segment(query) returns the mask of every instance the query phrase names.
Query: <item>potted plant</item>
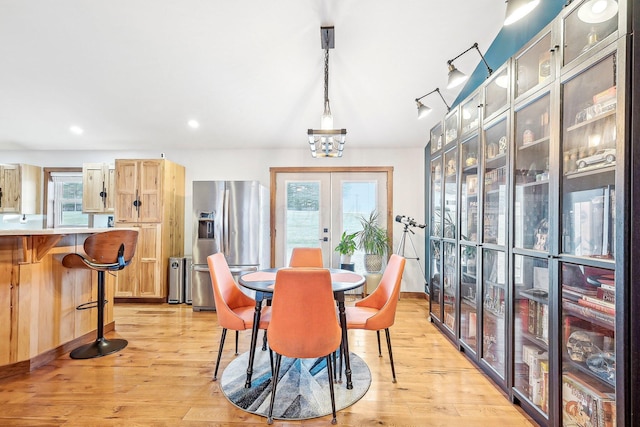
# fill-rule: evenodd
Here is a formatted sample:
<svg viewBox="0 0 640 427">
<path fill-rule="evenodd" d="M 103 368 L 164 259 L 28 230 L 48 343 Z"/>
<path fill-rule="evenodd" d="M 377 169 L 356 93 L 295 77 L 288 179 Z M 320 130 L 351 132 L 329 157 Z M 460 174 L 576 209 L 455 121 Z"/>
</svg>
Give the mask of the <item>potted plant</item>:
<svg viewBox="0 0 640 427">
<path fill-rule="evenodd" d="M 339 253 L 341 257 L 339 262 L 342 264 L 351 264 L 351 257 L 354 253 L 357 248 L 357 245 L 355 240 L 357 233 L 348 234 L 345 230 L 342 234 L 341 239 L 337 246 L 335 247 L 335 251 Z"/>
<path fill-rule="evenodd" d="M 386 230 L 378 224 L 379 213 L 374 210 L 369 215 L 369 217 L 361 216 L 359 219 L 363 229 L 357 233 L 358 243 L 358 247 L 365 251 L 365 270 L 370 273 L 379 272 L 382 268 L 383 257 L 387 254 L 389 247 L 389 241 Z"/>
</svg>

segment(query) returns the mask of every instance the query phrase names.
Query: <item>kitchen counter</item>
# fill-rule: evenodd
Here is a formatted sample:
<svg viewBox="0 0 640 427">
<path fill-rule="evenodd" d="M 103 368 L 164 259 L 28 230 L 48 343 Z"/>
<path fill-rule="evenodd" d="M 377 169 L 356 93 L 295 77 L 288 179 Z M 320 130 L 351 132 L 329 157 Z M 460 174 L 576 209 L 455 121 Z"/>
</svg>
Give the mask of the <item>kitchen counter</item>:
<svg viewBox="0 0 640 427">
<path fill-rule="evenodd" d="M 89 235 L 113 229 L 95 228 L 66 228 L 62 229 L 18 230 L 0 230 L 0 343 L 0 378 L 19 373 L 28 372 L 53 360 L 80 345 L 94 340 L 96 335 L 96 313 L 94 309 L 78 311 L 76 306 L 96 299 L 97 274 L 90 270 L 65 268 L 62 264 L 62 259 L 67 253 L 78 252 L 83 253 L 83 242 Z M 105 311 L 105 333 L 114 330 L 113 310 L 114 292 L 116 277 L 110 274 L 105 277 L 106 300 Z"/>
</svg>

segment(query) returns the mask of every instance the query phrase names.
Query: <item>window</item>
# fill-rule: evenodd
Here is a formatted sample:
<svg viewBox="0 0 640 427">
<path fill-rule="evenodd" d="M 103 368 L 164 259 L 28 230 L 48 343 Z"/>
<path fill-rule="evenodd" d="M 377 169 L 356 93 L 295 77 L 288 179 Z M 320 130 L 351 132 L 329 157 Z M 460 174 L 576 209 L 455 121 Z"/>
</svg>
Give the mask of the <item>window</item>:
<svg viewBox="0 0 640 427">
<path fill-rule="evenodd" d="M 89 215 L 82 212 L 82 171 L 78 172 L 51 172 L 51 180 L 53 187 L 53 228 L 68 227 L 85 227 L 89 226 Z"/>
</svg>

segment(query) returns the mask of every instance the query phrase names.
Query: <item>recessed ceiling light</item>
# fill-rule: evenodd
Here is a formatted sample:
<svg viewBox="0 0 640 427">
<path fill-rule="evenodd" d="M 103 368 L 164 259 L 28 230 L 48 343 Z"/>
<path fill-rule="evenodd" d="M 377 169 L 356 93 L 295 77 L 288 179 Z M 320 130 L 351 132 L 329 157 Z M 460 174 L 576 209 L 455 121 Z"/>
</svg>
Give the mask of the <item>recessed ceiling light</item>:
<svg viewBox="0 0 640 427">
<path fill-rule="evenodd" d="M 74 134 L 77 135 L 82 135 L 84 131 L 83 130 L 81 127 L 74 125 L 73 125 L 69 127 L 69 131 Z"/>
<path fill-rule="evenodd" d="M 198 121 L 193 119 L 192 119 L 188 121 L 187 124 L 191 129 L 198 129 L 200 125 Z"/>
</svg>

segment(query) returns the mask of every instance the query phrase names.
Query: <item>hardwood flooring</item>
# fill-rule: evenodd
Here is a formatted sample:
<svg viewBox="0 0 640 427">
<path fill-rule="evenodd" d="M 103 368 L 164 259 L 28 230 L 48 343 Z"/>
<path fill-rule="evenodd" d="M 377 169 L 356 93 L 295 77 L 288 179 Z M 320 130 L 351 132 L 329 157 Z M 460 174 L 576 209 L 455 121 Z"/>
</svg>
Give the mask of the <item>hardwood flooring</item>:
<svg viewBox="0 0 640 427">
<path fill-rule="evenodd" d="M 0 426 L 265 426 L 266 419 L 243 411 L 230 404 L 212 377 L 221 332 L 214 312 L 195 312 L 187 305 L 118 304 L 115 308 L 116 330 L 107 337 L 123 337 L 129 341 L 128 347 L 119 353 L 91 360 L 72 360 L 66 355 L 30 373 L 0 380 Z M 383 358 L 378 357 L 375 332 L 350 331 L 350 349 L 365 360 L 372 372 L 372 384 L 366 395 L 354 405 L 338 412 L 338 426 L 502 426 L 530 426 L 535 424 L 479 371 L 428 321 L 426 300 L 403 296 L 399 303 L 395 325 L 390 329 L 398 382 L 393 384 L 383 335 Z M 330 426 L 330 416 L 311 420 L 273 423 L 278 426 Z M 220 371 L 233 359 L 233 335 L 229 332 Z M 240 334 L 240 353 L 248 350 L 250 335 L 248 331 Z"/>
</svg>

